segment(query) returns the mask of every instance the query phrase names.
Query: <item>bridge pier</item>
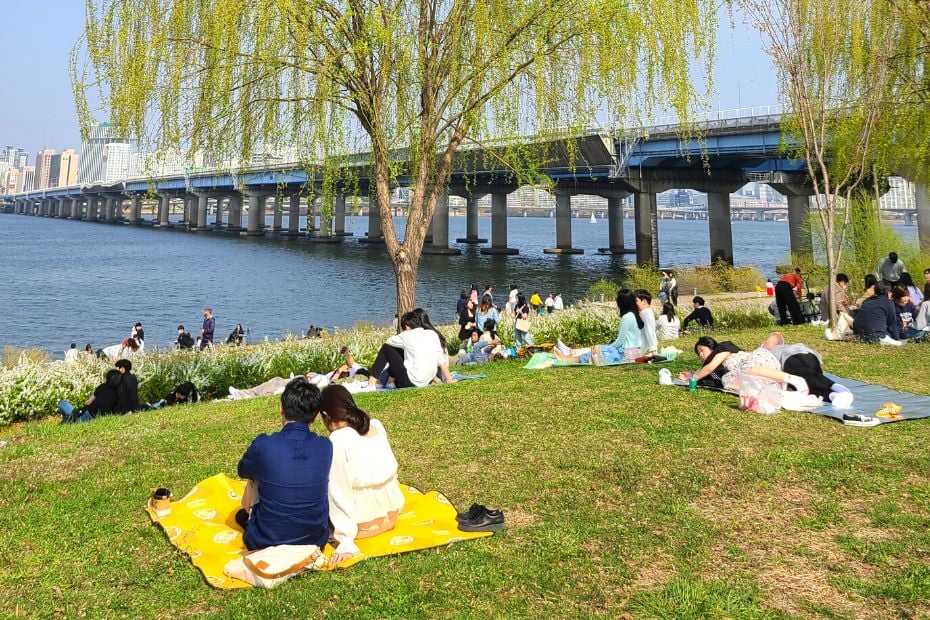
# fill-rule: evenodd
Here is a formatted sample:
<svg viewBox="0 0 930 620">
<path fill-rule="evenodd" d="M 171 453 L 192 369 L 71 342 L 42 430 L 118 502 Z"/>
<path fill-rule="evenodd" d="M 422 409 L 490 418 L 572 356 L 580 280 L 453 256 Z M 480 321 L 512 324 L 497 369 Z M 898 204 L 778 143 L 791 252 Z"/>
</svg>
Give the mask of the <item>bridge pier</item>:
<svg viewBox="0 0 930 620">
<path fill-rule="evenodd" d="M 169 217 L 170 211 L 170 205 L 171 195 L 162 193 L 164 194 L 158 194 L 158 206 L 155 226 L 163 228 L 167 228 L 171 226 Z"/>
<path fill-rule="evenodd" d="M 707 192 L 709 234 L 710 240 L 710 255 L 711 263 L 721 260 L 733 266 L 733 247 L 731 217 L 730 193 L 721 192 Z"/>
<path fill-rule="evenodd" d="M 478 200 L 484 195 L 468 194 L 464 196 L 466 203 L 466 236 L 455 240 L 459 243 L 463 243 L 471 245 L 486 243 L 488 239 L 483 239 L 479 237 L 478 222 Z"/>
<path fill-rule="evenodd" d="M 339 237 L 352 236 L 353 233 L 347 233 L 345 230 L 346 204 L 346 196 L 343 194 L 337 194 L 334 196 L 333 213 L 333 218 L 334 236 Z"/>
<path fill-rule="evenodd" d="M 553 254 L 583 254 L 583 249 L 572 247 L 571 216 L 571 201 L 572 193 L 568 191 L 557 191 L 555 193 L 556 206 L 555 210 L 556 230 L 556 247 L 544 248 L 544 253 Z"/>
<path fill-rule="evenodd" d="M 651 264 L 659 266 L 658 226 L 657 219 L 657 196 L 655 192 L 649 192 L 637 191 L 634 195 L 634 220 L 637 263 L 640 265 Z"/>
<path fill-rule="evenodd" d="M 215 202 L 215 211 L 213 229 L 217 231 L 224 229 L 223 207 L 224 203 L 227 199 L 227 197 L 221 194 L 216 197 Z"/>
<path fill-rule="evenodd" d="M 491 225 L 492 230 L 491 241 L 491 247 L 480 248 L 480 253 L 484 255 L 515 255 L 519 253 L 518 249 L 508 247 L 508 234 L 507 205 L 508 193 L 501 191 L 496 191 L 491 194 L 491 216 L 492 220 Z"/>
<path fill-rule="evenodd" d="M 443 192 L 437 199 L 431 224 L 432 236 L 428 243 L 424 245 L 423 254 L 446 255 L 457 255 L 462 252 L 458 249 L 449 247 L 449 193 Z"/>
<path fill-rule="evenodd" d="M 209 193 L 201 193 L 195 194 L 196 208 L 196 219 L 192 222 L 194 231 L 205 231 L 209 230 L 207 223 L 209 200 Z"/>
<path fill-rule="evenodd" d="M 283 229 L 283 197 L 281 194 L 277 194 L 273 197 L 274 201 L 272 209 L 272 223 L 271 232 L 275 234 L 281 233 Z M 266 203 L 266 207 L 267 209 L 268 202 L 271 198 L 270 196 Z"/>
<path fill-rule="evenodd" d="M 916 184 L 916 216 L 920 251 L 924 252 L 930 252 L 930 187 L 924 182 Z"/>
<path fill-rule="evenodd" d="M 377 202 L 377 197 L 373 194 L 369 197 L 368 224 L 367 236 L 357 239 L 362 243 L 383 243 L 384 239 L 380 219 L 380 208 Z"/>
<path fill-rule="evenodd" d="M 65 197 L 60 200 L 60 206 L 59 210 L 58 217 L 62 219 L 66 219 L 70 216 L 71 206 L 73 199 L 69 197 Z"/>
<path fill-rule="evenodd" d="M 289 196 L 288 223 L 288 227 L 287 234 L 291 236 L 296 236 L 300 234 L 299 220 L 300 202 L 301 197 L 299 193 L 294 193 Z"/>
<path fill-rule="evenodd" d="M 228 195 L 228 212 L 226 228 L 227 232 L 239 233 L 243 230 L 242 223 L 242 211 L 243 195 L 237 192 Z"/>
<path fill-rule="evenodd" d="M 813 252 L 812 234 L 810 229 L 809 218 L 810 211 L 809 196 L 802 196 L 788 195 L 788 212 L 790 248 L 792 254 L 810 256 Z"/>
<path fill-rule="evenodd" d="M 599 195 L 607 200 L 608 239 L 608 248 L 599 248 L 597 252 L 618 255 L 626 254 L 624 235 L 623 208 L 623 199 L 630 194 L 623 192 L 615 192 L 613 193 L 605 193 Z"/>
<path fill-rule="evenodd" d="M 264 210 L 263 206 L 266 199 L 266 195 L 255 192 L 247 192 L 246 196 L 248 200 L 248 213 L 247 228 L 246 232 L 247 236 L 261 236 L 265 234 L 260 223 Z"/>
<path fill-rule="evenodd" d="M 96 221 L 98 216 L 99 198 L 95 196 L 91 196 L 87 198 L 87 208 L 85 216 L 85 221 Z"/>
</svg>

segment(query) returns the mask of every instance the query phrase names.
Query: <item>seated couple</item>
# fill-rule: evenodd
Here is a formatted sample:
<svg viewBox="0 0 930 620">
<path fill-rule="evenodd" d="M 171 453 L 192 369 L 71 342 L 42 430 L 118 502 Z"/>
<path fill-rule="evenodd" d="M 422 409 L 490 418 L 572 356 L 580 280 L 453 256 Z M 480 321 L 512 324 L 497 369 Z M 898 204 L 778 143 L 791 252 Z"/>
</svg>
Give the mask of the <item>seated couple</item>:
<svg viewBox="0 0 930 620">
<path fill-rule="evenodd" d="M 702 362 L 702 367 L 694 373 L 682 372 L 679 376 L 680 381 L 688 381 L 693 375 L 701 386 L 722 389 L 732 392 L 739 392 L 742 376 L 760 377 L 784 385 L 786 389 L 793 389 L 803 394 L 810 394 L 822 400 L 829 400 L 838 405 L 849 406 L 852 402 L 851 394 L 846 387 L 829 379 L 823 374 L 821 354 L 800 343 L 788 345 L 780 332 L 772 332 L 759 348 L 751 352 L 743 351 L 731 341 L 719 342 L 708 336 L 699 337 L 693 349 Z"/>
<path fill-rule="evenodd" d="M 466 348 L 460 351 L 454 359 L 453 364 L 458 365 L 481 364 L 504 358 L 501 342 L 495 330 L 495 321 L 488 319 L 485 324 L 485 331 L 481 331 L 476 328 L 471 330 L 465 344 Z"/>
<path fill-rule="evenodd" d="M 380 349 L 371 367 L 367 390 L 375 390 L 379 382 L 386 387 L 404 388 L 411 387 L 422 387 L 435 383 L 452 383 L 456 381 L 450 374 L 446 341 L 431 322 L 426 312 L 421 307 L 403 314 L 400 321 L 402 331 L 390 337 Z"/>
<path fill-rule="evenodd" d="M 328 385 L 322 392 L 304 377 L 297 377 L 288 383 L 281 397 L 281 429 L 270 435 L 261 434 L 253 440 L 238 464 L 238 475 L 248 481 L 242 499 L 242 508 L 236 515 L 236 521 L 244 530 L 243 540 L 249 551 L 277 545 L 317 545 L 321 550 L 332 539 L 337 547 L 329 562 L 332 566 L 360 552 L 354 541 L 392 530 L 405 500 L 397 479 L 398 466 L 382 424 L 357 407 L 348 391 L 341 385 Z M 330 435 L 328 439 L 315 434 L 309 427 L 319 414 Z M 248 581 L 248 575 L 227 573 L 232 577 Z"/>
<path fill-rule="evenodd" d="M 657 352 L 656 321 L 651 309 L 651 296 L 647 291 L 639 290 L 634 293 L 627 289 L 621 289 L 617 295 L 616 302 L 620 316 L 618 335 L 614 341 L 608 344 L 596 345 L 590 348 L 571 349 L 559 340 L 553 352 L 558 360 L 576 363 L 603 365 L 615 364 L 625 361 L 634 361 L 645 353 L 649 354 Z"/>
<path fill-rule="evenodd" d="M 76 408 L 67 400 L 60 400 L 58 409 L 62 417 L 61 423 L 69 423 L 86 422 L 100 415 L 109 414 L 123 414 L 139 410 L 140 406 L 138 398 L 138 384 L 136 376 L 131 372 L 132 368 L 131 361 L 124 359 L 120 359 L 115 364 L 115 368 L 110 370 L 106 374 L 104 382 L 95 389 L 93 393 L 85 402 L 83 408 Z"/>
<path fill-rule="evenodd" d="M 344 358 L 345 363 L 335 370 L 325 373 L 308 372 L 305 377 L 312 383 L 320 387 L 324 387 L 342 379 L 358 376 L 369 377 L 369 371 L 357 362 L 347 347 L 343 346 L 340 351 Z M 275 377 L 251 388 L 241 389 L 229 386 L 229 397 L 236 400 L 270 395 L 281 394 L 290 380 L 280 377 Z"/>
</svg>

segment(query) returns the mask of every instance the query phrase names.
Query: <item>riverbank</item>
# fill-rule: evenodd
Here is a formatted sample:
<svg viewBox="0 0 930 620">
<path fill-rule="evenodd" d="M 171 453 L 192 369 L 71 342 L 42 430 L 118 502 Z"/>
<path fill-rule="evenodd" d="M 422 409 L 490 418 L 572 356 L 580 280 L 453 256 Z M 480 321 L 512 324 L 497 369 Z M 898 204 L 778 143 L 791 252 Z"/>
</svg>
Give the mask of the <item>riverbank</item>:
<svg viewBox="0 0 930 620">
<path fill-rule="evenodd" d="M 434 550 L 365 561 L 346 571 L 306 575 L 269 591 L 213 591 L 141 510 L 150 489 L 166 484 L 180 497 L 201 479 L 220 472 L 233 476 L 238 459 L 255 434 L 273 431 L 280 422 L 275 398 L 213 403 L 103 419 L 69 428 L 50 420 L 16 425 L 1 431 L 0 523 L 8 561 L 0 576 L 0 615 L 7 617 L 285 617 L 308 616 L 408 618 L 747 617 L 916 617 L 930 613 L 930 574 L 926 562 L 930 516 L 930 421 L 906 422 L 869 429 L 843 427 L 821 417 L 783 412 L 771 417 L 737 411 L 735 398 L 720 394 L 657 387 L 654 366 L 527 371 L 507 361 L 487 366 L 488 379 L 441 387 L 359 396 L 359 405 L 385 424 L 400 465 L 401 480 L 424 490 L 440 489 L 463 511 L 473 501 L 504 509 L 508 527 L 493 537 Z M 822 342 L 815 327 L 786 328 L 789 341 L 805 341 L 823 352 L 828 370 L 903 390 L 930 393 L 914 349 Z M 725 336 L 748 348 L 761 341 L 767 330 L 743 330 Z M 685 340 L 685 354 L 671 366 L 675 372 L 697 363 Z"/>
</svg>

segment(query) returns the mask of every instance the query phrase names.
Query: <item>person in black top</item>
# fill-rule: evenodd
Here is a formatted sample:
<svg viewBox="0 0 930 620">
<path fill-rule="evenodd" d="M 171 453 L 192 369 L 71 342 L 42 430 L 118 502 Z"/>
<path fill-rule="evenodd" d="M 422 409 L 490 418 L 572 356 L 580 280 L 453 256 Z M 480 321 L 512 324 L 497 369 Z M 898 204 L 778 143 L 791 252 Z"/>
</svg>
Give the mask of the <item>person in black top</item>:
<svg viewBox="0 0 930 620">
<path fill-rule="evenodd" d="M 128 413 L 139 409 L 138 390 L 138 385 L 137 378 L 131 373 L 132 365 L 130 361 L 126 359 L 120 359 L 115 363 L 115 367 L 122 376 L 119 386 L 119 397 L 116 406 L 116 413 Z"/>
<path fill-rule="evenodd" d="M 158 409 L 164 407 L 181 404 L 196 403 L 199 399 L 195 386 L 189 381 L 177 385 L 173 391 L 162 400 L 150 406 L 154 409 Z"/>
<path fill-rule="evenodd" d="M 742 350 L 730 341 L 719 342 L 708 336 L 701 336 L 694 346 L 695 353 L 702 361 L 702 367 L 693 374 L 700 386 L 715 389 L 723 389 L 722 378 L 728 371 L 721 362 L 728 356 L 722 356 L 723 353 L 730 354 L 737 353 Z M 684 381 L 688 381 L 692 374 L 688 372 L 681 372 L 678 378 Z"/>
<path fill-rule="evenodd" d="M 713 327 L 714 323 L 713 317 L 709 309 L 704 306 L 705 302 L 703 298 L 699 296 L 695 296 L 692 301 L 693 305 L 693 312 L 688 315 L 684 320 L 682 324 L 682 329 L 686 331 L 690 322 L 694 321 L 701 328 Z"/>
<path fill-rule="evenodd" d="M 237 346 L 242 344 L 245 333 L 241 323 L 237 323 L 233 331 L 229 335 L 225 343 Z"/>
<path fill-rule="evenodd" d="M 474 303 L 471 299 L 467 299 L 465 304 L 459 314 L 459 326 L 460 324 L 459 339 L 463 343 L 470 339 L 471 333 L 477 330 L 477 326 L 475 322 L 475 307 Z"/>
<path fill-rule="evenodd" d="M 179 349 L 184 350 L 192 349 L 195 343 L 194 337 L 187 333 L 183 325 L 179 325 L 177 329 L 178 333 L 176 344 Z"/>
<path fill-rule="evenodd" d="M 461 315 L 462 310 L 465 308 L 466 303 L 468 299 L 468 294 L 464 290 L 460 292 L 460 296 L 457 302 L 456 313 L 457 315 Z"/>
<path fill-rule="evenodd" d="M 134 338 L 138 341 L 144 341 L 144 330 L 141 322 L 137 322 L 132 328 L 130 338 Z"/>
<path fill-rule="evenodd" d="M 76 409 L 66 399 L 59 402 L 59 411 L 62 415 L 62 423 L 86 422 L 101 414 L 115 412 L 119 394 L 119 386 L 121 382 L 122 376 L 116 369 L 112 369 L 107 372 L 105 382 L 97 387 L 92 395 L 85 403 L 85 409 Z"/>
</svg>

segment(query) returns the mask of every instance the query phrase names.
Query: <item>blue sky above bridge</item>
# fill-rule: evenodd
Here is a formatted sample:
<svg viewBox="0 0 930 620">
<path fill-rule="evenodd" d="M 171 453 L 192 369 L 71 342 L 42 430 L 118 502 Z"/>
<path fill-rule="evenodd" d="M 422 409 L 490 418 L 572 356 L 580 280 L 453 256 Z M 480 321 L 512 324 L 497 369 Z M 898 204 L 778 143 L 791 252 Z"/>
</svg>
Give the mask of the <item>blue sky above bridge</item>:
<svg viewBox="0 0 930 620">
<path fill-rule="evenodd" d="M 0 106 L 0 147 L 9 144 L 27 148 L 32 165 L 36 151 L 44 147 L 60 150 L 71 146 L 80 151 L 80 139 L 69 73 L 69 52 L 83 31 L 85 14 L 84 2 L 77 0 L 50 0 L 26 2 L 0 0 L 0 10 L 5 26 L 5 53 L 0 54 L 0 71 L 6 91 Z M 715 80 L 717 91 L 709 105 L 713 110 L 778 104 L 776 76 L 769 60 L 762 49 L 759 35 L 737 16 L 732 31 L 724 17 L 718 35 Z"/>
</svg>

